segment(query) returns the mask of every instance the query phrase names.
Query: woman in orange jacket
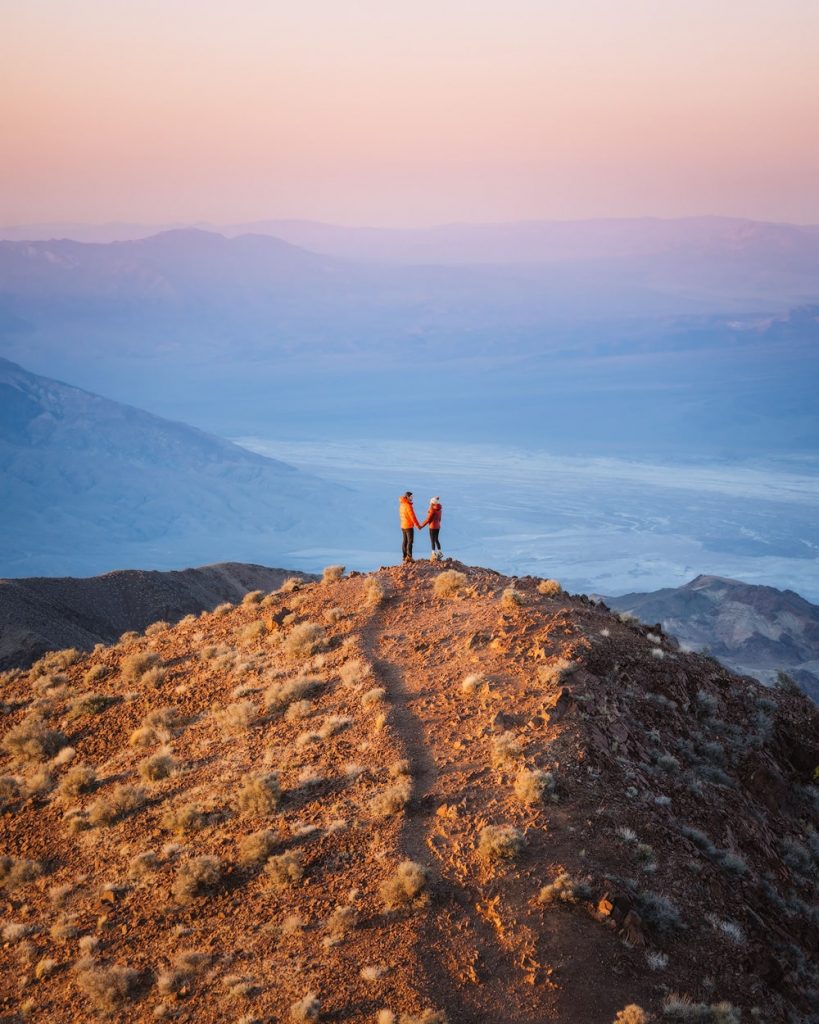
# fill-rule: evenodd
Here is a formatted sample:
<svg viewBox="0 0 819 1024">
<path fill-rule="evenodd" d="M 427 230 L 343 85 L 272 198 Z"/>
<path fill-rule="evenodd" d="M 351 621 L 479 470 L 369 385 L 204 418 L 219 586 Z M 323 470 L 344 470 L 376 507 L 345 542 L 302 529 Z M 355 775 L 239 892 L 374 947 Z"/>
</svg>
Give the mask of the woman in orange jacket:
<svg viewBox="0 0 819 1024">
<path fill-rule="evenodd" d="M 402 547 L 403 561 L 408 562 L 413 561 L 414 527 L 421 527 L 414 511 L 411 491 L 407 491 L 399 500 L 399 511 L 400 521 L 403 537 Z"/>
<path fill-rule="evenodd" d="M 439 537 L 442 515 L 442 507 L 439 496 L 431 498 L 426 520 L 421 524 L 421 529 L 428 525 L 430 536 L 432 552 L 432 559 L 435 560 L 441 558 L 441 546 L 439 541 Z"/>
</svg>

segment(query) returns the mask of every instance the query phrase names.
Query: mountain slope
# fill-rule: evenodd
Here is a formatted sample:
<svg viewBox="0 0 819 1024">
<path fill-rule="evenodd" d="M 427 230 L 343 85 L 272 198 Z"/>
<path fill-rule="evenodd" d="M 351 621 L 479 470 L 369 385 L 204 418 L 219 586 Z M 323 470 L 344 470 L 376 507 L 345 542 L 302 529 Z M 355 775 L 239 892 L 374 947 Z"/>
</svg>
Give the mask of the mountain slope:
<svg viewBox="0 0 819 1024">
<path fill-rule="evenodd" d="M 633 593 L 604 599 L 609 606 L 635 615 L 645 622 L 661 622 L 664 629 L 690 648 L 699 649 L 707 647 L 711 653 L 736 671 L 751 675 L 769 684 L 775 680 L 778 671 L 784 671 L 793 676 L 814 699 L 819 703 L 819 608 L 795 593 L 721 577 L 701 575 L 680 588 L 665 588 L 651 593 Z"/>
<path fill-rule="evenodd" d="M 47 577 L 0 580 L 0 670 L 15 667 L 26 667 L 49 650 L 64 648 L 91 649 L 96 643 L 111 643 L 128 630 L 141 631 L 157 620 L 175 622 L 186 615 L 209 610 L 224 602 L 238 602 L 248 591 L 277 589 L 293 572 L 256 565 L 225 563 L 171 572 L 123 570 L 84 579 Z"/>
<path fill-rule="evenodd" d="M 0 949 L 6 1013 L 27 1005 L 44 1022 L 93 1020 L 100 1005 L 124 1022 L 167 1017 L 372 1021 L 382 1008 L 411 1021 L 477 1022 L 607 1024 L 630 1002 L 657 1016 L 691 996 L 697 1020 L 777 1024 L 810 1017 L 817 1010 L 816 785 L 810 781 L 819 753 L 819 712 L 801 697 L 772 692 L 586 601 L 482 569 L 420 563 L 279 591 L 260 602 L 159 629 L 74 661 L 67 651 L 3 679 L 7 847 L 6 943 Z M 39 772 L 39 756 L 49 758 L 53 780 Z M 75 753 L 53 756 L 65 741 Z"/>
<path fill-rule="evenodd" d="M 294 562 L 293 553 L 314 545 L 329 547 L 347 530 L 346 521 L 358 512 L 350 494 L 343 489 L 194 429 L 31 373 L 0 359 L 0 467 L 4 488 L 4 528 L 0 541 L 0 572 L 3 576 L 85 574 L 130 565 L 167 568 L 212 561 L 218 551 L 227 551 L 234 561 Z"/>
</svg>

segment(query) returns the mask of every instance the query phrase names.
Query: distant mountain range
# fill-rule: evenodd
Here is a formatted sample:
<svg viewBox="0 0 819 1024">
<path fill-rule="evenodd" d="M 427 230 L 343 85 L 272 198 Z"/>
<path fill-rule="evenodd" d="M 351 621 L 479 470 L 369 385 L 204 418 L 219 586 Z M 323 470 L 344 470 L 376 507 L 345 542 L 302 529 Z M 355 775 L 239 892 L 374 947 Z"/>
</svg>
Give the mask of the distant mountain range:
<svg viewBox="0 0 819 1024">
<path fill-rule="evenodd" d="M 176 623 L 185 615 L 212 609 L 223 602 L 237 603 L 251 590 L 271 591 L 278 588 L 286 577 L 300 574 L 287 570 L 244 564 L 224 563 L 177 571 L 122 570 L 84 579 L 50 577 L 0 580 L 0 671 L 12 667 L 27 667 L 48 650 L 75 648 L 88 651 L 97 643 L 112 644 L 126 631 L 142 631 L 149 625 L 160 620 Z"/>
<path fill-rule="evenodd" d="M 0 474 L 3 486 L 3 529 L 0 533 L 0 576 L 83 575 L 120 567 L 171 568 L 228 558 L 234 561 L 324 565 L 325 553 L 348 532 L 353 519 L 364 529 L 368 516 L 345 489 L 200 431 L 29 372 L 5 360 L 0 360 Z"/>
<path fill-rule="evenodd" d="M 632 613 L 645 623 L 661 622 L 664 630 L 673 635 L 688 649 L 708 649 L 711 654 L 739 673 L 753 676 L 770 685 L 781 669 L 790 675 L 815 701 L 819 702 L 819 606 L 810 603 L 794 592 L 714 576 L 700 575 L 682 587 L 603 598 L 611 608 Z"/>
</svg>

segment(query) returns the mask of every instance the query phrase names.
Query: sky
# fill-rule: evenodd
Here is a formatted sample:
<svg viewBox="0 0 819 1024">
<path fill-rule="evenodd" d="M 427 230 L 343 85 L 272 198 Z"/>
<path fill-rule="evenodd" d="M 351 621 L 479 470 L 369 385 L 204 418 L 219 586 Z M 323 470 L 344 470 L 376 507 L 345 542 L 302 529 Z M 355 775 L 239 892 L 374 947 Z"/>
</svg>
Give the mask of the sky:
<svg viewBox="0 0 819 1024">
<path fill-rule="evenodd" d="M 298 0 L 0 0 L 0 224 L 62 222 L 233 223 L 269 218 L 309 218 L 347 224 L 418 227 L 445 222 L 716 214 L 819 224 L 819 4 L 814 0 L 491 0 Z"/>
</svg>

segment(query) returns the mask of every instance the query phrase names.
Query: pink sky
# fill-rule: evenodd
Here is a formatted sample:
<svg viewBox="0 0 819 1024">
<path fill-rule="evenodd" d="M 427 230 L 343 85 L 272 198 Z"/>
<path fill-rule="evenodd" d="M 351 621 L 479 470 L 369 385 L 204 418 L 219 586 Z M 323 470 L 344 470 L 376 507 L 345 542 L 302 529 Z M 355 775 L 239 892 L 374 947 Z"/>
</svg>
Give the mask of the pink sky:
<svg viewBox="0 0 819 1024">
<path fill-rule="evenodd" d="M 416 226 L 439 222 L 612 216 L 720 214 L 819 223 L 819 4 L 814 0 L 589 0 L 558 4 L 545 0 L 232 0 L 0 0 L 0 222 L 8 224 L 50 221 L 235 222 L 278 217 L 301 217 L 345 223 Z"/>
</svg>

